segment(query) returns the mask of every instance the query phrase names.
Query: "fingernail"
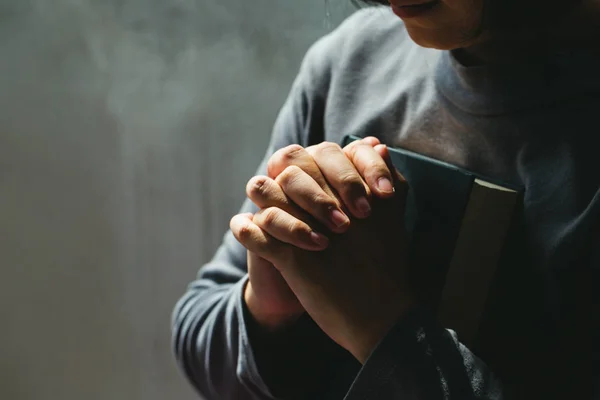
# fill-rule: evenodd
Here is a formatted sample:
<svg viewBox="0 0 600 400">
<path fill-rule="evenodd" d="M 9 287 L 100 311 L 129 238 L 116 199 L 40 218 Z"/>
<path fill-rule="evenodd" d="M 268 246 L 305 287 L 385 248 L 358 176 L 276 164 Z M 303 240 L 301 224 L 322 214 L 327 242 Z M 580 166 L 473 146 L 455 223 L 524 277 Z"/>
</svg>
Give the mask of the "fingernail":
<svg viewBox="0 0 600 400">
<path fill-rule="evenodd" d="M 365 216 L 369 215 L 371 211 L 371 208 L 369 202 L 366 197 L 362 196 L 355 201 L 355 207 Z"/>
<path fill-rule="evenodd" d="M 337 209 L 333 208 L 330 213 L 330 218 L 333 224 L 338 228 L 339 228 L 349 223 L 349 219 L 341 212 Z"/>
<path fill-rule="evenodd" d="M 384 177 L 383 177 L 378 180 L 378 186 L 379 190 L 386 193 L 390 193 L 394 192 L 394 188 L 391 182 L 388 178 Z"/>
<path fill-rule="evenodd" d="M 315 232 L 311 232 L 310 235 L 312 241 L 319 246 L 323 247 L 327 246 L 329 242 L 328 238 L 321 234 Z"/>
</svg>

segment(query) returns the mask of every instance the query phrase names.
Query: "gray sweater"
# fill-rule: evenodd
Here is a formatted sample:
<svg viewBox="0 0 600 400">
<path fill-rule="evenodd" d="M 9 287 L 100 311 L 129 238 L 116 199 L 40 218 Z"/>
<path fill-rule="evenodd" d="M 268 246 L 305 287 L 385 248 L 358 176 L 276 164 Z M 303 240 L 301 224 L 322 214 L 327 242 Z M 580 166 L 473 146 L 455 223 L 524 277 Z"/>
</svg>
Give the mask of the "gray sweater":
<svg viewBox="0 0 600 400">
<path fill-rule="evenodd" d="M 600 111 L 600 54 L 588 49 L 548 53 L 548 57 L 525 64 L 500 67 L 464 67 L 449 52 L 421 48 L 411 41 L 400 19 L 384 8 L 370 8 L 358 12 L 310 49 L 276 122 L 265 160 L 279 148 L 296 143 L 306 146 L 324 141 L 341 142 L 343 135 L 376 136 L 391 146 L 399 146 L 525 187 L 523 261 L 498 277 L 506 287 L 482 329 L 482 339 L 476 348 L 466 348 L 425 310 L 417 309 L 401 319 L 379 345 L 363 366 L 328 338 L 307 315 L 280 335 L 269 337 L 254 324 L 243 301 L 243 289 L 247 279 L 246 251 L 228 232 L 212 261 L 203 267 L 175 308 L 172 324 L 175 354 L 184 373 L 206 399 L 371 399 L 375 400 L 396 399 L 600 399 L 600 165 L 598 115 Z M 252 212 L 257 209 L 247 200 L 241 210 Z M 265 174 L 265 161 L 257 171 Z"/>
</svg>

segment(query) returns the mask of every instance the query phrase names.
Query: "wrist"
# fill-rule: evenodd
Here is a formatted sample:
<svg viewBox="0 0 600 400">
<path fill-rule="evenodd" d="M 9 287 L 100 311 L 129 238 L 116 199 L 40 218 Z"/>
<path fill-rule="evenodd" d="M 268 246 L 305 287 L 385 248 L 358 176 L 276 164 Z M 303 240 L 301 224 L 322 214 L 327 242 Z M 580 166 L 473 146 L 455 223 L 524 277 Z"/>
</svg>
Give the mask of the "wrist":
<svg viewBox="0 0 600 400">
<path fill-rule="evenodd" d="M 265 301 L 258 296 L 254 290 L 250 282 L 248 282 L 244 291 L 244 300 L 251 316 L 258 326 L 263 330 L 270 333 L 274 333 L 284 329 L 298 320 L 302 313 L 296 312 L 291 312 L 274 308 L 270 302 Z"/>
</svg>

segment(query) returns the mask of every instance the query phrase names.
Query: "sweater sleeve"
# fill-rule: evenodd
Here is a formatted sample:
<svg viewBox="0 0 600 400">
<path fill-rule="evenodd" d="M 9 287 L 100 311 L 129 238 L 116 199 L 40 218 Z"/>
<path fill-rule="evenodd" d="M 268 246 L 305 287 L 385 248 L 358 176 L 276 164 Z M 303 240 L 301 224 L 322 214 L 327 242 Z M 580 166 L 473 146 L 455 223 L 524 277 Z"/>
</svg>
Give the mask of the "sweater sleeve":
<svg viewBox="0 0 600 400">
<path fill-rule="evenodd" d="M 201 269 L 196 280 L 190 284 L 186 292 L 176 305 L 172 318 L 172 334 L 175 356 L 183 372 L 200 394 L 209 399 L 239 400 L 254 399 L 317 399 L 327 393 L 328 398 L 343 398 L 360 366 L 348 353 L 328 338 L 307 315 L 294 326 L 276 336 L 267 336 L 259 330 L 245 306 L 243 294 L 247 279 L 247 253 L 228 230 L 220 247 L 210 262 Z M 277 150 L 291 144 L 307 145 L 309 141 L 323 140 L 323 118 L 325 97 L 329 76 L 327 43 L 332 39 L 325 37 L 312 46 L 305 58 L 286 102 L 279 113 L 265 157 L 256 173 L 265 175 L 267 159 Z M 240 212 L 255 212 L 256 208 L 250 201 L 246 201 Z"/>
<path fill-rule="evenodd" d="M 454 331 L 444 329 L 426 309 L 416 308 L 395 325 L 370 356 L 355 380 L 345 400 L 390 399 L 423 400 L 473 400 L 477 399 L 500 400 L 505 398 L 499 381 L 484 363 L 459 342 Z"/>
</svg>

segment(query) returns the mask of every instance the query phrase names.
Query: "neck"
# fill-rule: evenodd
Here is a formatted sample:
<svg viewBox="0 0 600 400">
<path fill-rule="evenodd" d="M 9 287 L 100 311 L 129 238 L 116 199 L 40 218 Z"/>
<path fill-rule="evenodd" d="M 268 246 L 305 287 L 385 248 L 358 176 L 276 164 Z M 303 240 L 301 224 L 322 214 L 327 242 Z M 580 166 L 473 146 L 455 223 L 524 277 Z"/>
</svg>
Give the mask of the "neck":
<svg viewBox="0 0 600 400">
<path fill-rule="evenodd" d="M 538 60 L 553 52 L 570 49 L 597 49 L 600 38 L 600 0 L 583 0 L 580 5 L 575 8 L 570 15 L 548 28 L 535 30 L 527 29 L 513 30 L 508 34 L 498 35 L 484 34 L 479 42 L 468 47 L 455 50 L 455 55 L 460 62 L 467 66 L 474 65 L 491 64 L 495 65 L 520 64 Z"/>
</svg>

